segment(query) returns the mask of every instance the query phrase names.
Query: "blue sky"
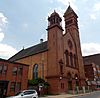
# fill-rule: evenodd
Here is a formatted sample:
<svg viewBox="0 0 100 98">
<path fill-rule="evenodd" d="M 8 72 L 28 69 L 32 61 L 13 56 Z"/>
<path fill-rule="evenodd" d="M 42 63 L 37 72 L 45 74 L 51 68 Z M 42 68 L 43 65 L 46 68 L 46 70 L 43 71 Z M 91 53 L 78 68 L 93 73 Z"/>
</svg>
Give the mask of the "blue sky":
<svg viewBox="0 0 100 98">
<path fill-rule="evenodd" d="M 59 13 L 62 18 L 63 18 L 63 15 L 67 8 L 70 2 L 71 7 L 72 7 L 79 17 L 78 19 L 80 35 L 81 44 L 82 50 L 82 54 L 85 55 L 89 55 L 97 53 L 100 53 L 100 36 L 99 38 L 100 32 L 100 0 L 0 0 L 0 58 L 4 58 L 6 59 L 10 57 L 19 51 L 24 47 L 25 48 L 32 46 L 40 42 L 40 40 L 42 37 L 45 41 L 47 38 L 47 33 L 46 29 L 48 24 L 47 21 L 47 17 L 55 10 Z M 62 23 L 64 26 L 64 21 Z"/>
</svg>

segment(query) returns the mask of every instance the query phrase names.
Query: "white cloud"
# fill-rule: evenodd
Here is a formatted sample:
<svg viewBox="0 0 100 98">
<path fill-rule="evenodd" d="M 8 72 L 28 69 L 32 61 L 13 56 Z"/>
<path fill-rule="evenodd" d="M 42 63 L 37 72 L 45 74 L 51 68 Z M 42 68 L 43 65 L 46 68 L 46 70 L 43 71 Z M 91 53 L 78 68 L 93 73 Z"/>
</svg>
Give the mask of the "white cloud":
<svg viewBox="0 0 100 98">
<path fill-rule="evenodd" d="M 83 43 L 82 46 L 82 55 L 85 56 L 95 54 L 100 53 L 100 44 L 96 43 Z"/>
<path fill-rule="evenodd" d="M 95 12 L 96 11 L 100 11 L 100 2 L 96 3 L 95 3 L 93 8 Z"/>
<path fill-rule="evenodd" d="M 91 19 L 96 20 L 96 18 L 95 14 L 91 14 L 90 17 Z"/>
<path fill-rule="evenodd" d="M 0 29 L 0 33 L 2 31 L 1 27 Z"/>
<path fill-rule="evenodd" d="M 90 15 L 90 18 L 93 20 L 97 20 L 95 19 L 99 18 L 100 14 L 100 2 L 98 2 L 94 4 L 91 11 L 92 11 Z"/>
<path fill-rule="evenodd" d="M 1 57 L 7 59 L 12 56 L 16 53 L 17 53 L 17 50 L 13 48 L 13 47 L 6 44 L 0 44 L 0 59 Z"/>
<path fill-rule="evenodd" d="M 8 17 L 5 17 L 3 13 L 0 13 L 0 42 L 4 39 L 4 35 L 3 31 L 7 23 L 8 23 L 7 18 Z"/>
<path fill-rule="evenodd" d="M 0 28 L 1 30 L 4 26 L 5 27 L 6 24 L 8 23 L 7 18 L 8 17 L 5 17 L 3 13 L 0 13 Z"/>
<path fill-rule="evenodd" d="M 4 33 L 0 32 L 0 43 L 4 38 Z"/>
<path fill-rule="evenodd" d="M 11 46 L 6 44 L 1 43 L 1 41 L 4 39 L 5 35 L 4 37 L 4 32 L 3 32 L 5 29 L 7 25 L 8 21 L 7 22 L 7 17 L 5 17 L 3 13 L 0 13 L 0 58 L 2 58 L 7 59 L 13 55 L 18 51 Z"/>
</svg>

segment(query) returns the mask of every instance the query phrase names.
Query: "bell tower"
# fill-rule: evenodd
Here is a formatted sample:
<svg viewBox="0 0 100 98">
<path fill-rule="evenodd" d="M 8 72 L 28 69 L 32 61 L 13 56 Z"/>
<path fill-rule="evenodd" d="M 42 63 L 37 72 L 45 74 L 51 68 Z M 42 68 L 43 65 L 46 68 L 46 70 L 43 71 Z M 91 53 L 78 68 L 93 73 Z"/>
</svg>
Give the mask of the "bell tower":
<svg viewBox="0 0 100 98">
<path fill-rule="evenodd" d="M 56 26 L 60 29 L 62 29 L 62 28 L 61 24 L 62 20 L 58 13 L 56 13 L 55 9 L 54 12 L 50 15 L 52 16 L 48 17 L 48 30 Z"/>
<path fill-rule="evenodd" d="M 69 6 L 64 14 L 65 24 L 65 33 L 69 33 L 73 39 L 75 44 L 75 48 L 78 61 L 78 65 L 77 65 L 79 69 L 80 83 L 80 84 L 84 86 L 85 84 L 85 77 L 84 68 L 82 55 L 81 50 L 80 39 L 79 34 L 78 23 L 78 19 L 77 21 L 78 16 L 77 15 L 71 7 L 70 4 Z"/>
<path fill-rule="evenodd" d="M 56 86 L 54 87 L 51 86 L 50 89 L 51 93 L 52 93 L 56 94 L 60 92 L 59 89 L 60 91 L 59 85 L 59 81 L 61 72 L 63 71 L 62 68 L 59 68 L 63 66 L 60 66 L 59 62 L 62 61 L 63 64 L 63 30 L 61 24 L 62 20 L 58 13 L 55 11 L 49 16 L 51 17 L 48 17 L 48 29 L 47 27 L 48 35 L 48 52 L 47 57 L 48 55 L 47 59 L 48 58 L 47 62 L 48 60 L 47 73 L 47 79 L 50 85 L 54 85 Z"/>
<path fill-rule="evenodd" d="M 69 6 L 65 13 L 64 12 L 65 24 L 65 30 L 67 33 L 69 29 L 73 28 L 77 30 L 78 30 L 78 22 L 77 24 L 78 21 L 77 20 L 78 16 L 77 15 L 74 11 L 70 6 L 69 4 Z"/>
</svg>

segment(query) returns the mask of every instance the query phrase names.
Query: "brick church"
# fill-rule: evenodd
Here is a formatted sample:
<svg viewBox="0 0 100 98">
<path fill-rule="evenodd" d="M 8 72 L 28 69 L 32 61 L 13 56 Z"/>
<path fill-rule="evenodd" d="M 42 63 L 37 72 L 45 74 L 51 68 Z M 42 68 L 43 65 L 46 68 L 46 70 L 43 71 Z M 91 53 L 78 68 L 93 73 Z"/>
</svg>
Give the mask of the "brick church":
<svg viewBox="0 0 100 98">
<path fill-rule="evenodd" d="M 79 35 L 78 20 L 77 21 L 78 16 L 77 15 L 71 7 L 69 4 L 69 6 L 64 14 L 65 28 L 65 33 L 63 33 L 63 28 L 61 24 L 62 20 L 62 19 L 58 13 L 54 11 L 48 18 L 48 24 L 47 31 L 48 37 L 47 41 L 43 42 L 42 38 L 40 43 L 34 46 L 30 47 L 26 49 L 23 49 L 9 59 L 11 61 L 27 64 L 29 65 L 29 72 L 28 77 L 30 80 L 33 79 L 40 77 L 44 79 L 50 84 L 50 88 L 49 89 L 52 94 L 57 94 L 66 92 L 67 94 L 69 90 L 74 90 L 76 86 L 80 87 L 85 86 L 85 76 L 84 71 L 83 60 L 81 52 L 80 39 Z"/>
</svg>

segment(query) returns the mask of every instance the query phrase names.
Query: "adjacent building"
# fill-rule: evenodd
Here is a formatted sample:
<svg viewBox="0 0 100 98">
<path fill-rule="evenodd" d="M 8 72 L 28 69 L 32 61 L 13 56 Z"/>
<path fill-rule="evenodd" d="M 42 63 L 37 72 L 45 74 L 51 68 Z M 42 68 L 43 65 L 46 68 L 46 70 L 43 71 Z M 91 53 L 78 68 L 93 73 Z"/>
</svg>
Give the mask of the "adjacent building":
<svg viewBox="0 0 100 98">
<path fill-rule="evenodd" d="M 94 90 L 95 89 L 100 89 L 100 59 L 99 61 L 100 57 L 100 54 L 93 54 L 95 55 L 84 56 L 83 58 L 84 62 L 85 74 L 88 85 L 92 86 Z"/>
<path fill-rule="evenodd" d="M 18 63 L 7 61 L 9 60 L 0 59 L 0 98 L 3 98 L 3 95 L 8 96 L 13 95 L 17 93 L 22 90 L 27 89 L 28 79 L 28 68 L 29 66 L 25 64 Z"/>
<path fill-rule="evenodd" d="M 26 49 L 23 49 L 9 59 L 11 61 L 30 65 L 29 66 L 29 70 L 28 79 L 35 79 L 39 77 L 43 78 L 44 79 L 50 84 L 50 88 L 49 89 L 50 93 L 54 94 L 65 93 L 63 92 L 68 93 L 70 89 L 71 90 L 72 90 L 74 94 L 74 91 L 77 85 L 80 88 L 84 86 L 85 86 L 85 76 L 84 69 L 83 60 L 81 52 L 80 41 L 78 23 L 78 19 L 77 21 L 78 16 L 77 15 L 71 7 L 69 6 L 65 12 L 64 14 L 65 28 L 65 33 L 62 31 L 64 31 L 62 25 L 61 26 L 62 19 L 59 14 L 55 11 L 48 17 L 48 24 L 47 31 L 48 37 L 47 41 L 43 42 L 42 38 L 40 43 L 34 46 L 30 47 Z"/>
</svg>

